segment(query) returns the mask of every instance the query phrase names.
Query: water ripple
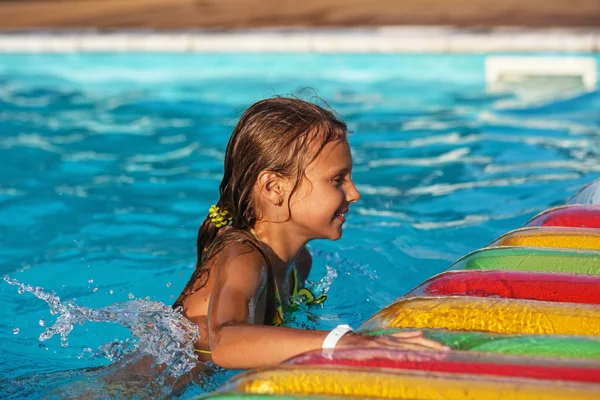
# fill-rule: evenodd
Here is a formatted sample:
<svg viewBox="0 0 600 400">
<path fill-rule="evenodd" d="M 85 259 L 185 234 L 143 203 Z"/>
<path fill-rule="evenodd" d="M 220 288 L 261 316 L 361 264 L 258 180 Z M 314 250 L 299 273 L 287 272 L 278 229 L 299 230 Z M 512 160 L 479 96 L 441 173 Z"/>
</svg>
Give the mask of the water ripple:
<svg viewBox="0 0 600 400">
<path fill-rule="evenodd" d="M 198 149 L 199 145 L 198 143 L 191 143 L 187 145 L 176 150 L 160 154 L 152 155 L 136 155 L 131 158 L 131 161 L 144 163 L 161 162 L 189 157 L 192 154 Z"/>
<path fill-rule="evenodd" d="M 493 125 L 511 126 L 526 129 L 543 129 L 564 131 L 570 134 L 577 135 L 588 135 L 592 134 L 596 135 L 600 134 L 600 127 L 590 126 L 575 122 L 549 118 L 542 118 L 512 117 L 508 115 L 501 115 L 488 111 L 484 111 L 479 114 L 479 121 Z"/>
<path fill-rule="evenodd" d="M 471 148 L 461 148 L 455 149 L 435 157 L 420 158 L 418 157 L 396 158 L 390 159 L 380 159 L 368 162 L 368 166 L 373 168 L 395 166 L 417 166 L 430 167 L 437 166 L 441 164 L 453 163 L 484 164 L 491 162 L 491 158 L 482 156 L 466 157 L 471 151 Z"/>
<path fill-rule="evenodd" d="M 412 195 L 423 195 L 427 194 L 436 196 L 447 195 L 459 190 L 488 187 L 502 187 L 523 185 L 528 183 L 541 182 L 566 181 L 578 178 L 579 174 L 546 174 L 541 175 L 500 179 L 493 179 L 470 182 L 465 182 L 453 184 L 436 184 L 427 186 L 417 187 L 408 190 L 405 194 Z"/>
</svg>

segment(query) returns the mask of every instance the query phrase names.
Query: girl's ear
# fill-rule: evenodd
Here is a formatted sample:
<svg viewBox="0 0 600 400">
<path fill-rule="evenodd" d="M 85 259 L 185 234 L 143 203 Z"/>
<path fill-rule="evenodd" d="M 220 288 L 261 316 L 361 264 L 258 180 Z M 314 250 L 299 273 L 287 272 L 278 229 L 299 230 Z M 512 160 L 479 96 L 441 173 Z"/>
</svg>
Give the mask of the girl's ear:
<svg viewBox="0 0 600 400">
<path fill-rule="evenodd" d="M 257 181 L 258 187 L 261 197 L 270 203 L 278 206 L 282 204 L 284 199 L 286 183 L 285 178 L 271 171 L 265 171 L 260 172 Z"/>
</svg>

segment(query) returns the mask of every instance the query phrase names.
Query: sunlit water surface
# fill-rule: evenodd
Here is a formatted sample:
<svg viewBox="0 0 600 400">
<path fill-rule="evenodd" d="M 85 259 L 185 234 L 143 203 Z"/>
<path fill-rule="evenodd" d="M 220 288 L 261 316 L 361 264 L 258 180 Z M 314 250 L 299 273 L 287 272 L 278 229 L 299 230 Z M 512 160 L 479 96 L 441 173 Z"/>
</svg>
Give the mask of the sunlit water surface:
<svg viewBox="0 0 600 400">
<path fill-rule="evenodd" d="M 191 368 L 193 329 L 169 307 L 191 274 L 195 256 L 195 234 L 210 205 L 216 200 L 224 152 L 230 132 L 241 112 L 255 100 L 278 94 L 296 94 L 311 100 L 314 88 L 349 124 L 355 164 L 354 177 L 363 196 L 360 203 L 352 207 L 340 242 L 314 242 L 313 288 L 330 296 L 324 306 L 294 313 L 290 325 L 326 330 L 342 322 L 356 325 L 462 255 L 487 244 L 501 234 L 521 225 L 537 212 L 562 203 L 579 188 L 600 174 L 600 92 L 564 91 L 547 84 L 520 93 L 496 94 L 485 89 L 482 55 L 214 55 L 110 54 L 106 55 L 1 55 L 0 67 L 0 271 L 5 280 L 0 283 L 0 397 L 16 398 L 114 396 L 154 397 L 171 393 L 173 379 Z M 234 374 L 209 365 L 207 372 L 193 375 L 192 382 L 176 388 L 182 399 L 213 389 Z M 151 382 L 133 387 L 120 386 L 119 381 L 136 381 L 122 371 L 152 354 Z"/>
</svg>

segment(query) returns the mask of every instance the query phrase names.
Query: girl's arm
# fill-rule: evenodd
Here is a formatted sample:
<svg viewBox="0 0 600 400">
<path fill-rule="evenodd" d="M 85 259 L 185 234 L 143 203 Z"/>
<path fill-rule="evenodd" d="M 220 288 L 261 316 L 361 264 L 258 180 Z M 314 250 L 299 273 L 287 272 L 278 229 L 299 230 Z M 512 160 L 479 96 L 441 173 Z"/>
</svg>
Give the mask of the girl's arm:
<svg viewBox="0 0 600 400">
<path fill-rule="evenodd" d="M 276 365 L 293 356 L 310 350 L 319 349 L 328 332 L 324 331 L 311 331 L 263 325 L 265 316 L 267 286 L 268 282 L 267 267 L 263 258 L 255 249 L 250 252 L 244 252 L 233 257 L 219 269 L 219 275 L 212 292 L 208 313 L 209 339 L 213 362 L 225 368 L 234 369 L 243 369 Z"/>
<path fill-rule="evenodd" d="M 320 349 L 328 331 L 313 331 L 263 325 L 265 316 L 264 312 L 266 304 L 266 289 L 268 282 L 267 267 L 262 257 L 256 250 L 236 255 L 221 267 L 212 294 L 209 307 L 209 340 L 213 361 L 224 368 L 233 369 L 244 369 L 274 366 L 289 358 L 307 351 Z M 420 332 L 403 332 L 395 335 L 379 337 L 372 337 L 355 334 L 347 334 L 338 342 L 338 347 L 369 347 L 376 346 L 399 347 L 407 349 L 422 349 L 426 348 L 445 349 L 442 345 L 423 338 Z"/>
</svg>

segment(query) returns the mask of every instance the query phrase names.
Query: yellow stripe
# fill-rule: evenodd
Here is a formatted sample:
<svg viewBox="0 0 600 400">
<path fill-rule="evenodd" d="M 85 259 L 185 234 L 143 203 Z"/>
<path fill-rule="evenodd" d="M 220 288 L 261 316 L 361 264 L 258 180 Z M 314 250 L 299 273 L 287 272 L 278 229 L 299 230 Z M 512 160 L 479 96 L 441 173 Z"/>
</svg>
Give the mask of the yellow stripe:
<svg viewBox="0 0 600 400">
<path fill-rule="evenodd" d="M 462 374 L 408 373 L 395 373 L 350 369 L 320 368 L 291 366 L 242 374 L 232 382 L 232 386 L 244 393 L 302 395 L 322 395 L 367 398 L 428 400 L 502 400 L 506 399 L 517 400 L 557 400 L 567 399 L 572 400 L 600 398 L 600 385 L 569 384 L 564 382 L 555 383 L 524 379 L 506 379 Z"/>
<path fill-rule="evenodd" d="M 380 311 L 364 324 L 360 329 L 371 329 L 391 327 L 402 328 L 463 330 L 510 334 L 554 334 L 577 335 L 600 335 L 600 306 L 588 305 L 493 298 L 458 297 L 437 297 L 427 298 L 421 297 L 401 300 Z"/>
<path fill-rule="evenodd" d="M 502 236 L 489 246 L 515 246 L 538 247 L 549 247 L 562 248 L 585 249 L 600 250 L 600 229 L 559 228 L 537 227 L 531 228 L 524 228 L 512 231 Z"/>
</svg>

